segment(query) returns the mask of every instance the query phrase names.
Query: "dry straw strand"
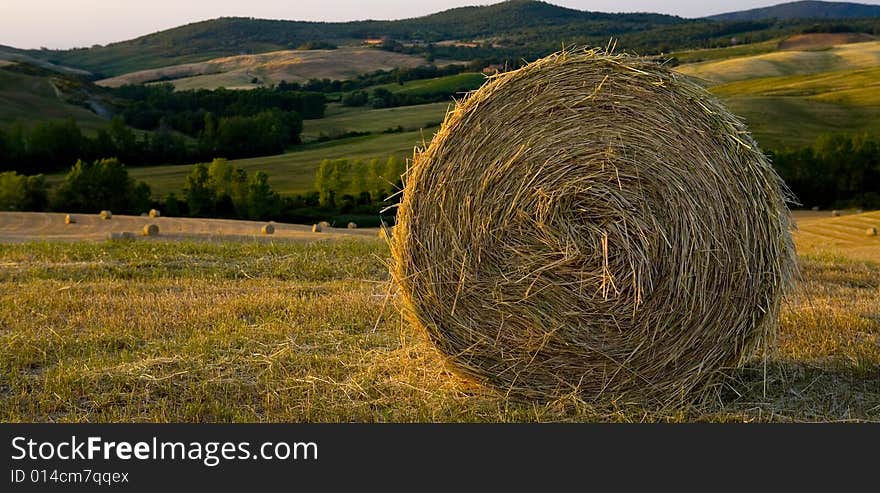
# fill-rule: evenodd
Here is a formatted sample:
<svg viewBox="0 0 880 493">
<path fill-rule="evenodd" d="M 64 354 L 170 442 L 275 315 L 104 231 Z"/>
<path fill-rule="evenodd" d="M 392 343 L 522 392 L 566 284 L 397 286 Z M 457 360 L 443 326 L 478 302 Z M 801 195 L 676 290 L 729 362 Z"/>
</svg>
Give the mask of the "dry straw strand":
<svg viewBox="0 0 880 493">
<path fill-rule="evenodd" d="M 781 299 L 796 271 L 785 187 L 742 123 L 696 82 L 649 60 L 595 50 L 558 53 L 492 79 L 454 107 L 427 148 L 417 151 L 408 172 L 392 242 L 392 274 L 407 319 L 422 329 L 458 372 L 513 397 L 547 399 L 573 395 L 590 402 L 636 402 L 653 406 L 677 405 L 709 394 L 729 370 L 773 345 Z"/>
</svg>

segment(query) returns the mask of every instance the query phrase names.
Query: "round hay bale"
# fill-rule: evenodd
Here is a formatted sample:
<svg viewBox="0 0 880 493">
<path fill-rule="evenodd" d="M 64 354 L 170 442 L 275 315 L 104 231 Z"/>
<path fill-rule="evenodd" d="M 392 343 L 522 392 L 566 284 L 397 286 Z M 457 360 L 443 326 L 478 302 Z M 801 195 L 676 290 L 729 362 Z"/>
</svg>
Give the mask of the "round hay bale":
<svg viewBox="0 0 880 493">
<path fill-rule="evenodd" d="M 326 229 L 331 227 L 331 225 L 329 222 L 325 221 L 322 221 L 317 224 L 322 228 Z"/>
<path fill-rule="evenodd" d="M 101 218 L 101 219 L 108 220 L 112 219 L 112 212 L 108 210 L 101 210 L 99 214 Z"/>
<path fill-rule="evenodd" d="M 668 68 L 643 59 L 592 51 L 558 53 L 490 80 L 451 110 L 427 149 L 417 152 L 407 176 L 392 242 L 392 273 L 407 320 L 421 328 L 459 373 L 514 397 L 545 399 L 574 395 L 592 402 L 637 402 L 652 406 L 674 405 L 708 396 L 728 370 L 773 343 L 782 295 L 796 272 L 785 187 L 742 123 L 698 83 Z"/>
<path fill-rule="evenodd" d="M 866 231 L 866 235 L 869 236 L 878 236 L 878 228 L 876 227 L 869 227 Z"/>
<path fill-rule="evenodd" d="M 161 217 L 161 214 L 159 210 L 155 209 L 151 209 L 148 214 L 150 216 L 148 217 L 156 218 Z"/>
<path fill-rule="evenodd" d="M 358 227 L 358 225 L 354 222 L 348 222 L 347 227 L 347 229 L 357 229 Z"/>
<path fill-rule="evenodd" d="M 813 211 L 818 211 L 821 209 L 817 206 L 814 206 L 810 209 Z"/>
<path fill-rule="evenodd" d="M 319 224 L 314 224 L 312 227 L 312 232 L 315 233 L 319 233 L 323 231 L 323 229 L 320 222 Z"/>
<path fill-rule="evenodd" d="M 74 224 L 76 223 L 76 219 L 72 216 L 69 214 L 67 214 L 64 221 L 66 225 Z"/>
<path fill-rule="evenodd" d="M 159 233 L 159 229 L 158 225 L 154 224 L 148 224 L 143 227 L 142 234 L 144 236 L 157 236 Z"/>
<path fill-rule="evenodd" d="M 842 215 L 841 214 L 840 211 L 836 210 L 832 210 L 831 214 L 833 218 L 834 217 L 838 217 Z"/>
<path fill-rule="evenodd" d="M 271 235 L 275 233 L 275 228 L 273 224 L 264 224 L 261 229 L 261 233 L 265 235 Z"/>
<path fill-rule="evenodd" d="M 856 214 L 860 214 L 864 213 L 864 210 L 860 208 L 858 210 L 857 208 L 855 212 Z"/>
</svg>

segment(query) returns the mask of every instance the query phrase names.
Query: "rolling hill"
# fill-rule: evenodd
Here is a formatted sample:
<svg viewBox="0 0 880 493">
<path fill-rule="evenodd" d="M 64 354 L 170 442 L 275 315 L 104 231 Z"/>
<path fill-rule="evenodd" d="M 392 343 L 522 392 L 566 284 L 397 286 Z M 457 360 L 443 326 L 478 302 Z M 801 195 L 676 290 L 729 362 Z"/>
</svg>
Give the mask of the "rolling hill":
<svg viewBox="0 0 880 493">
<path fill-rule="evenodd" d="M 325 41 L 358 44 L 365 39 L 386 37 L 404 40 L 432 41 L 494 37 L 531 30 L 577 33 L 606 36 L 613 32 L 621 33 L 644 30 L 664 25 L 685 24 L 693 22 L 678 17 L 658 14 L 614 14 L 580 11 L 531 0 L 512 0 L 488 6 L 457 8 L 418 18 L 391 21 L 315 22 L 237 18 L 222 18 L 195 23 L 129 40 L 98 47 L 46 52 L 32 50 L 27 53 L 54 63 L 77 67 L 110 77 L 136 71 L 207 60 L 223 57 L 293 49 L 309 41 Z"/>
<path fill-rule="evenodd" d="M 855 3 L 841 2 L 806 1 L 797 1 L 762 8 L 758 8 L 709 16 L 708 19 L 720 21 L 748 21 L 768 19 L 844 19 L 876 17 L 880 16 L 880 6 Z"/>
<path fill-rule="evenodd" d="M 726 83 L 741 80 L 769 77 L 809 74 L 850 69 L 860 69 L 874 67 L 880 65 L 880 41 L 874 41 L 834 46 L 826 50 L 783 50 L 749 56 L 724 59 L 684 65 L 678 68 L 682 73 L 707 80 L 713 83 Z"/>
<path fill-rule="evenodd" d="M 27 125 L 40 121 L 73 118 L 83 129 L 92 130 L 105 125 L 107 121 L 88 108 L 89 104 L 100 111 L 103 107 L 100 99 L 90 92 L 87 84 L 77 79 L 50 72 L 31 66 L 24 66 L 11 62 L 6 66 L 0 66 L 0 124 L 18 122 Z"/>
<path fill-rule="evenodd" d="M 140 71 L 98 81 L 99 86 L 116 87 L 127 84 L 140 84 L 158 81 L 170 81 L 179 89 L 208 88 L 248 89 L 262 85 L 272 85 L 283 81 L 292 82 L 313 79 L 352 79 L 361 74 L 379 70 L 389 70 L 395 68 L 409 68 L 427 64 L 426 60 L 421 57 L 362 47 L 343 47 L 332 50 L 288 50 L 252 55 L 243 55 L 213 59 L 207 61 Z M 443 65 L 448 62 L 439 61 L 434 64 Z"/>
</svg>

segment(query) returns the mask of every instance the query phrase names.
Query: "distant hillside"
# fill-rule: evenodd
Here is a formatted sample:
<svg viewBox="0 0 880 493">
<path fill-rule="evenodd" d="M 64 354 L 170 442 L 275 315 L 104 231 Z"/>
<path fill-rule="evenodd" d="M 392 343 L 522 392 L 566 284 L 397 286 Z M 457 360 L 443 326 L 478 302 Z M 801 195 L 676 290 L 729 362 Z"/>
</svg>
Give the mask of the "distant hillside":
<svg viewBox="0 0 880 493">
<path fill-rule="evenodd" d="M 421 57 L 362 47 L 343 47 L 335 50 L 290 50 L 251 55 L 243 55 L 214 59 L 203 62 L 185 64 L 134 72 L 98 81 L 101 86 L 116 87 L 128 84 L 141 84 L 160 81 L 170 81 L 177 89 L 215 89 L 221 87 L 229 89 L 246 89 L 277 84 L 282 81 L 291 82 L 303 82 L 310 79 L 355 79 L 357 75 L 374 71 L 416 67 L 428 63 Z M 438 60 L 435 64 L 442 65 L 444 61 Z"/>
<path fill-rule="evenodd" d="M 657 14 L 614 14 L 580 11 L 531 0 L 511 0 L 496 5 L 457 8 L 423 17 L 394 21 L 360 21 L 339 23 L 272 20 L 245 18 L 224 18 L 200 22 L 105 46 L 45 53 L 34 50 L 28 53 L 55 63 L 73 66 L 106 76 L 113 76 L 136 71 L 186 63 L 198 62 L 221 57 L 293 49 L 309 41 L 354 42 L 385 37 L 418 42 L 434 42 L 442 40 L 471 39 L 511 35 L 522 40 L 534 39 L 535 34 L 551 39 L 556 47 L 569 36 L 595 36 L 607 39 L 610 35 L 647 30 L 660 26 L 693 23 L 679 17 Z"/>
<path fill-rule="evenodd" d="M 880 17 L 880 6 L 855 3 L 839 2 L 807 1 L 796 1 L 798 2 L 785 3 L 767 7 L 726 13 L 708 17 L 708 19 L 720 21 L 748 21 L 768 19 L 844 19 Z"/>
<path fill-rule="evenodd" d="M 104 126 L 107 120 L 96 114 L 101 113 L 108 117 L 109 107 L 100 90 L 87 81 L 75 76 L 65 75 L 31 65 L 16 63 L 11 63 L 0 67 L 0 125 L 17 122 L 28 125 L 41 121 L 72 118 L 84 128 L 90 130 Z"/>
<path fill-rule="evenodd" d="M 53 64 L 41 59 L 28 54 L 26 51 L 7 46 L 0 45 L 0 66 L 9 65 L 18 62 L 23 62 L 57 72 L 61 72 L 78 75 L 91 75 L 86 71 Z"/>
<path fill-rule="evenodd" d="M 360 46 L 367 42 L 383 49 L 430 59 L 481 60 L 488 64 L 517 65 L 523 60 L 534 60 L 566 46 L 603 46 L 613 39 L 618 49 L 648 55 L 695 48 L 714 48 L 753 43 L 789 36 L 810 29 L 829 32 L 842 30 L 875 34 L 880 33 L 880 17 L 848 20 L 842 27 L 839 20 L 821 20 L 878 15 L 880 8 L 857 4 L 801 2 L 701 19 L 686 19 L 668 15 L 645 13 L 616 14 L 575 10 L 535 0 L 510 0 L 492 5 L 456 8 L 423 17 L 392 21 L 314 22 L 241 18 L 223 18 L 199 22 L 104 46 L 67 50 L 6 50 L 18 57 L 29 56 L 32 63 L 75 68 L 91 72 L 95 79 L 110 78 L 130 73 L 238 56 L 297 50 L 315 45 Z M 751 20 L 774 15 L 783 19 Z"/>
</svg>

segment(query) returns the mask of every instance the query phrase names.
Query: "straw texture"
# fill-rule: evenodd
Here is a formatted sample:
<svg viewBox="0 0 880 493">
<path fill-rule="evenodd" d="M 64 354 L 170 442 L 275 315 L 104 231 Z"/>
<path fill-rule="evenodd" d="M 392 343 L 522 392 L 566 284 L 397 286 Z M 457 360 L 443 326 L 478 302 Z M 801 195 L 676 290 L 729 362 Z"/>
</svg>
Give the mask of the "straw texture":
<svg viewBox="0 0 880 493">
<path fill-rule="evenodd" d="M 544 399 L 574 395 L 588 401 L 641 403 L 665 407 L 704 395 L 732 368 L 773 342 L 781 297 L 796 272 L 785 188 L 741 122 L 695 82 L 660 65 L 642 59 L 590 50 L 555 54 L 516 71 L 496 76 L 449 112 L 442 127 L 425 151 L 418 151 L 407 174 L 392 241 L 393 275 L 407 319 L 423 329 L 456 371 L 513 397 Z"/>
</svg>

